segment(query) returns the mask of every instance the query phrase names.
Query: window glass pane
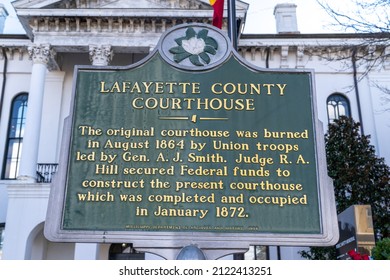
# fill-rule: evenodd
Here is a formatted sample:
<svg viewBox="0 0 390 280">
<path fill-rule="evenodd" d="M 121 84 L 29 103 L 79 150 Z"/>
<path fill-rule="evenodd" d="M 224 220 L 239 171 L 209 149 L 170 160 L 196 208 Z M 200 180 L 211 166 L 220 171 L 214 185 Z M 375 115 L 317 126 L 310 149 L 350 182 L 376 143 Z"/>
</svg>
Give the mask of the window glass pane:
<svg viewBox="0 0 390 280">
<path fill-rule="evenodd" d="M 333 121 L 336 117 L 335 107 L 333 105 L 329 104 L 328 105 L 328 114 L 329 120 Z"/>
<path fill-rule="evenodd" d="M 28 94 L 19 94 L 12 102 L 10 118 L 9 123 L 7 143 L 6 147 L 4 164 L 2 176 L 3 179 L 16 179 L 18 172 L 20 159 L 22 148 L 23 137 L 26 117 Z"/>
<path fill-rule="evenodd" d="M 337 119 L 341 116 L 345 116 L 350 117 L 350 115 L 349 102 L 347 98 L 340 94 L 332 94 L 332 95 L 328 97 L 327 102 L 328 121 L 330 123 Z"/>
<path fill-rule="evenodd" d="M 347 100 L 343 100 L 341 103 L 341 107 L 343 108 L 342 115 L 350 117 L 349 106 L 349 104 Z M 340 113 L 341 115 L 341 112 Z"/>
<path fill-rule="evenodd" d="M 9 139 L 8 142 L 7 153 L 6 158 L 5 173 L 4 171 L 5 176 L 3 177 L 10 179 L 14 179 L 16 178 L 18 173 L 19 161 L 21 153 L 22 143 L 21 144 L 22 139 Z"/>
<path fill-rule="evenodd" d="M 22 138 L 23 136 L 25 121 L 27 105 L 27 95 L 23 95 L 16 97 L 16 98 L 13 103 L 11 115 L 9 137 L 13 137 L 13 138 L 17 137 Z"/>
<path fill-rule="evenodd" d="M 341 101 L 338 107 L 339 113 L 339 118 L 340 116 L 344 116 L 346 115 L 346 111 L 345 104 L 344 105 Z"/>
</svg>

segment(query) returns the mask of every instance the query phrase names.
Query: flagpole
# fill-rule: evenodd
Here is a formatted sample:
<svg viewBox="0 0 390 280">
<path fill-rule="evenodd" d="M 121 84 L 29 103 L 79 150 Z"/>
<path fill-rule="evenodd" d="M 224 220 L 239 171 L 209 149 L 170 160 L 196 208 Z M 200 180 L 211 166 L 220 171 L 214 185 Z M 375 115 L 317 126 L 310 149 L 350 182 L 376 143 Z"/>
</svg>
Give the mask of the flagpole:
<svg viewBox="0 0 390 280">
<path fill-rule="evenodd" d="M 226 0 L 228 1 L 227 6 L 228 4 L 228 35 L 232 43 L 234 49 L 237 50 L 237 28 L 236 13 L 236 9 L 235 0 Z"/>
</svg>

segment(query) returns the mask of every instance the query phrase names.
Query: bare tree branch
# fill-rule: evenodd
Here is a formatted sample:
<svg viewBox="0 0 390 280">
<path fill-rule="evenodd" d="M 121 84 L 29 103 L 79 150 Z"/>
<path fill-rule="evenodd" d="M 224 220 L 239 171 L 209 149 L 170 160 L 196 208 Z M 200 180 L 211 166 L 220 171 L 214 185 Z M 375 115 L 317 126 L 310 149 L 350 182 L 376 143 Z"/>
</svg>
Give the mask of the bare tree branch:
<svg viewBox="0 0 390 280">
<path fill-rule="evenodd" d="M 338 50 L 333 49 L 332 55 L 328 55 L 328 60 L 344 62 L 345 67 L 352 67 L 351 60 L 359 70 L 360 75 L 357 77 L 359 81 L 368 75 L 371 71 L 380 69 L 390 62 L 390 0 L 344 0 L 343 3 L 348 1 L 350 4 L 347 10 L 342 11 L 333 7 L 324 0 L 317 0 L 318 4 L 323 8 L 334 21 L 333 26 L 340 28 L 346 32 L 356 33 L 356 38 L 360 38 L 362 42 L 351 44 L 348 42 Z M 381 91 L 390 95 L 390 89 L 381 87 Z"/>
<path fill-rule="evenodd" d="M 333 7 L 324 0 L 317 0 L 318 4 L 322 7 L 335 22 L 332 26 L 339 28 L 341 28 L 346 31 L 351 31 L 361 33 L 380 33 L 382 32 L 386 33 L 390 32 L 390 0 L 368 0 L 364 1 L 354 0 L 350 0 L 351 3 L 348 7 L 349 9 L 345 11 L 341 11 Z"/>
</svg>

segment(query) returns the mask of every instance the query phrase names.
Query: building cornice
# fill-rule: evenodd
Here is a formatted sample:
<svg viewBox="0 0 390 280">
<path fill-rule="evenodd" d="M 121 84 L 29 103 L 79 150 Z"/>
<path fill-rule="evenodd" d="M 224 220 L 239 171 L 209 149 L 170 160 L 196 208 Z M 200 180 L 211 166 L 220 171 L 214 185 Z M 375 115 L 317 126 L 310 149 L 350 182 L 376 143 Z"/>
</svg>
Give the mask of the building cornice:
<svg viewBox="0 0 390 280">
<path fill-rule="evenodd" d="M 27 42 L 31 42 L 29 38 L 25 35 L 21 34 L 14 35 L 8 34 L 0 34 L 0 46 L 6 46 L 4 45 L 11 46 L 21 46 L 26 45 Z"/>
<path fill-rule="evenodd" d="M 276 39 L 278 40 L 287 39 L 340 39 L 338 40 L 347 39 L 386 39 L 390 39 L 390 33 L 302 33 L 285 33 L 281 34 L 242 34 L 241 37 L 243 39 Z"/>
<path fill-rule="evenodd" d="M 110 4 L 113 5 L 117 4 L 118 0 L 65 0 L 67 1 L 61 0 L 19 0 L 14 2 L 15 7 L 19 8 L 23 7 L 34 8 L 45 8 L 43 7 L 57 8 L 61 7 L 68 8 L 100 8 Z M 203 5 L 209 5 L 208 0 L 188 0 L 184 1 L 176 0 L 148 0 L 149 2 L 162 7 L 167 7 L 176 8 L 181 7 L 186 8 L 199 9 Z"/>
<path fill-rule="evenodd" d="M 381 46 L 387 46 L 390 38 L 390 33 L 363 33 L 340 34 L 336 33 L 334 34 L 249 34 L 251 35 L 245 34 L 241 35 L 240 40 L 240 46 L 252 47 L 255 46 L 261 47 L 262 46 L 278 46 L 282 45 L 297 46 L 324 47 L 346 47 L 357 46 L 374 45 L 378 47 Z"/>
<path fill-rule="evenodd" d="M 212 10 L 199 10 L 177 9 L 152 9 L 154 8 L 146 9 L 124 9 L 107 8 L 103 9 L 18 9 L 16 14 L 20 17 L 149 17 L 170 18 L 174 17 L 181 18 L 208 17 L 208 18 L 212 17 Z"/>
</svg>

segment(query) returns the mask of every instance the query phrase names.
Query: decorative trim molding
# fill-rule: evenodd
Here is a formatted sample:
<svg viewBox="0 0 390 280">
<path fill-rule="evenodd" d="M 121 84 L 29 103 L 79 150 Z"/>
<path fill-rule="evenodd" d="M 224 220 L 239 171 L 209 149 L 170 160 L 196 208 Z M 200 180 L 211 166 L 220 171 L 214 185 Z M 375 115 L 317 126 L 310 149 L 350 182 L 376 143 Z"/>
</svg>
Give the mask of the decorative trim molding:
<svg viewBox="0 0 390 280">
<path fill-rule="evenodd" d="M 10 199 L 17 198 L 25 199 L 32 198 L 49 198 L 50 189 L 50 185 L 48 184 L 41 184 L 35 183 L 23 184 L 19 182 L 15 182 L 14 184 L 8 184 L 7 187 L 8 196 Z"/>
<path fill-rule="evenodd" d="M 289 46 L 282 46 L 281 49 L 281 58 L 280 67 L 283 68 L 289 68 L 288 60 Z"/>
<path fill-rule="evenodd" d="M 46 65 L 49 71 L 56 70 L 60 69 L 59 68 L 55 60 L 55 58 L 56 52 L 51 48 L 50 44 L 36 44 L 29 46 L 27 50 L 30 57 L 34 64 L 42 64 Z"/>
<path fill-rule="evenodd" d="M 50 45 L 48 44 L 44 44 L 40 45 L 33 45 L 28 47 L 28 51 L 29 55 L 33 62 L 35 65 L 35 63 L 39 64 L 43 64 L 47 65 L 49 63 L 50 57 L 50 56 L 54 55 L 51 52 Z"/>
<path fill-rule="evenodd" d="M 113 52 L 111 46 L 112 45 L 106 45 L 100 46 L 94 45 L 90 45 L 89 48 L 89 54 L 92 65 L 99 66 L 108 66 L 111 61 L 113 57 Z"/>
</svg>

